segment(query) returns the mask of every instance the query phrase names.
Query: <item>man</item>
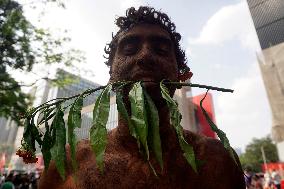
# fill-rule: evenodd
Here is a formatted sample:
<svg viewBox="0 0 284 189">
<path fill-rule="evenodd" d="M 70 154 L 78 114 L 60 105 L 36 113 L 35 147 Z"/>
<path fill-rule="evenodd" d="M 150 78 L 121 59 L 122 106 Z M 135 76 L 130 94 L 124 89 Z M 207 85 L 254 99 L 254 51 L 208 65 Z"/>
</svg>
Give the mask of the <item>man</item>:
<svg viewBox="0 0 284 189">
<path fill-rule="evenodd" d="M 158 109 L 159 115 L 159 124 L 163 155 L 163 170 L 159 170 L 159 165 L 155 160 L 150 157 L 150 161 L 157 172 L 157 176 L 154 175 L 152 170 L 139 152 L 136 140 L 130 135 L 127 123 L 119 116 L 118 127 L 108 134 L 108 142 L 104 158 L 104 173 L 100 172 L 96 164 L 94 152 L 91 149 L 89 140 L 80 141 L 77 146 L 76 157 L 78 165 L 77 173 L 71 172 L 70 151 L 67 147 L 67 177 L 64 182 L 57 172 L 53 161 L 49 166 L 48 171 L 43 174 L 40 181 L 39 188 L 84 188 L 88 189 L 97 188 L 176 188 L 203 189 L 244 189 L 245 185 L 242 171 L 219 141 L 203 137 L 188 131 L 184 131 L 184 135 L 186 140 L 194 149 L 197 158 L 203 161 L 202 165 L 198 167 L 198 172 L 195 173 L 184 157 L 179 145 L 174 129 L 170 124 L 169 110 L 164 100 L 162 99 L 159 85 L 150 82 L 146 82 L 145 87 Z M 175 32 L 175 26 L 170 20 L 166 14 L 156 11 L 152 8 L 146 7 L 141 7 L 137 10 L 130 8 L 127 12 L 126 17 L 118 17 L 116 24 L 121 28 L 113 38 L 105 52 L 109 55 L 107 63 L 110 68 L 110 82 L 126 80 L 160 81 L 164 79 L 176 81 L 186 73 L 191 77 L 187 69 L 185 56 L 179 45 L 180 35 Z M 125 103 L 129 104 L 127 94 L 129 90 L 125 90 L 124 97 Z M 175 89 L 171 87 L 170 92 L 172 96 Z"/>
</svg>

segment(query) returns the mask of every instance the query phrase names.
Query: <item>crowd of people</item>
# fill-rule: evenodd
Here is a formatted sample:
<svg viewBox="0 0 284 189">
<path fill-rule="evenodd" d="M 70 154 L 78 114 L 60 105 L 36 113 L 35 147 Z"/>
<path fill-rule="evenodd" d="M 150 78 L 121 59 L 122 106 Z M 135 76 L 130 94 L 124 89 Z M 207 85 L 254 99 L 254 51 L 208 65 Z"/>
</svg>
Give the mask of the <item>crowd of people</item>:
<svg viewBox="0 0 284 189">
<path fill-rule="evenodd" d="M 38 171 L 31 172 L 17 171 L 11 171 L 7 173 L 0 174 L 0 189 L 36 189 L 37 187 L 37 182 L 39 178 L 40 174 L 40 172 Z"/>
<path fill-rule="evenodd" d="M 244 171 L 245 175 L 245 180 L 247 189 L 281 189 L 281 179 L 282 179 L 278 171 L 277 170 L 269 171 L 265 173 L 254 173 L 249 170 L 246 170 Z"/>
</svg>

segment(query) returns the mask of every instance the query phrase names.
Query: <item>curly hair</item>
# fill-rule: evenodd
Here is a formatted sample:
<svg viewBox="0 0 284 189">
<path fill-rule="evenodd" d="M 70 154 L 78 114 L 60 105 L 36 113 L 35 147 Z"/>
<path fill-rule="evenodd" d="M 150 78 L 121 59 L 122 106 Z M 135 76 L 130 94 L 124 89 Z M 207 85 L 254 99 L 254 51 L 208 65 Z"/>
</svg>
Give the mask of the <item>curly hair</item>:
<svg viewBox="0 0 284 189">
<path fill-rule="evenodd" d="M 170 19 L 167 14 L 158 11 L 151 7 L 145 6 L 140 6 L 137 11 L 134 7 L 132 7 L 126 10 L 126 17 L 122 16 L 117 18 L 115 23 L 119 27 L 119 31 L 112 37 L 112 41 L 106 45 L 104 49 L 106 56 L 103 56 L 108 60 L 104 63 L 110 67 L 109 73 L 111 74 L 111 68 L 112 64 L 118 41 L 118 37 L 120 33 L 127 31 L 136 25 L 145 23 L 159 25 L 168 32 L 173 43 L 178 66 L 180 74 L 188 70 L 188 68 L 186 65 L 187 61 L 184 50 L 181 49 L 179 42 L 181 38 L 180 34 L 176 32 L 176 27 L 174 23 Z"/>
</svg>

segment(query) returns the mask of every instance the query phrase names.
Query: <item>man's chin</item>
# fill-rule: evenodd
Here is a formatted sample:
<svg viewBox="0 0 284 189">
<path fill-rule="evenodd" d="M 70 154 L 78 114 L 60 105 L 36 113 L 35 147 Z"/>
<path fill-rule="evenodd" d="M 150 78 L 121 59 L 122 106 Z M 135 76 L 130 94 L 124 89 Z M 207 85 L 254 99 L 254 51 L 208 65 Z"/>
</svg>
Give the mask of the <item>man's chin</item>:
<svg viewBox="0 0 284 189">
<path fill-rule="evenodd" d="M 154 102 L 156 106 L 161 107 L 161 105 L 165 105 L 165 101 L 162 97 L 160 88 L 159 83 L 160 82 L 146 82 L 142 84 L 144 85 L 143 86 L 146 90 L 147 94 L 149 94 L 149 95 Z"/>
</svg>

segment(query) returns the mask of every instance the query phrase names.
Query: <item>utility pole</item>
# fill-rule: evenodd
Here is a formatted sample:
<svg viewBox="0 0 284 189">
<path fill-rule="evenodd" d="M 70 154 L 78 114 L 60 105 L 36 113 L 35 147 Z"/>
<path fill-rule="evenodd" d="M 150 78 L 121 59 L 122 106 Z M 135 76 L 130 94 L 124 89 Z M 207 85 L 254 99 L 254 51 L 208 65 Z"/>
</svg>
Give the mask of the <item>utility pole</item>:
<svg viewBox="0 0 284 189">
<path fill-rule="evenodd" d="M 262 156 L 265 168 L 266 171 L 268 171 L 267 165 L 266 158 L 263 146 L 261 146 L 261 148 Z"/>
</svg>

